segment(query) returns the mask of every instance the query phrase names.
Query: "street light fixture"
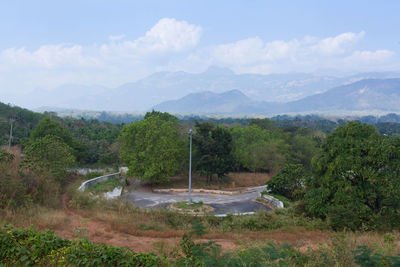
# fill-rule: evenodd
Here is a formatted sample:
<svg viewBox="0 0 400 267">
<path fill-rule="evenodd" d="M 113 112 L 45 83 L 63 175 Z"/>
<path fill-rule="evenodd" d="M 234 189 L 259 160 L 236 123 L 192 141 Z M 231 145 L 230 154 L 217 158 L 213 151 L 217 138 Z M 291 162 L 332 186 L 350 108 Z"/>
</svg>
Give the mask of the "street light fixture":
<svg viewBox="0 0 400 267">
<path fill-rule="evenodd" d="M 190 129 L 187 134 L 189 134 L 190 138 L 190 149 L 189 166 L 189 189 L 188 187 L 189 198 L 188 205 L 191 205 L 192 200 L 191 199 L 191 170 L 192 154 L 192 137 L 195 132 L 191 129 Z"/>
</svg>

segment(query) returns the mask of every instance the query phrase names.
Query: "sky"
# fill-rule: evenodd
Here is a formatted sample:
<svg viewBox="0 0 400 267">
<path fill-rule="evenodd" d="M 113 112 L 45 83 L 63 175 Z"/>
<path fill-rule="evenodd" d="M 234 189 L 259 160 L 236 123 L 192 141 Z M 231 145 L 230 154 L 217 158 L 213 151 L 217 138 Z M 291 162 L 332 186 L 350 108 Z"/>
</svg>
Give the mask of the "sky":
<svg viewBox="0 0 400 267">
<path fill-rule="evenodd" d="M 0 1 L 0 93 L 5 94 L 30 91 L 36 88 L 51 89 L 64 84 L 101 85 L 115 87 L 127 82 L 132 82 L 158 71 L 172 71 L 201 72 L 212 66 L 228 67 L 237 73 L 256 73 L 260 74 L 300 72 L 342 75 L 359 72 L 374 71 L 400 71 L 400 16 L 400 0 L 375 1 L 371 0 L 324 1 L 270 0 L 188 1 L 152 1 L 104 0 L 34 1 Z"/>
</svg>

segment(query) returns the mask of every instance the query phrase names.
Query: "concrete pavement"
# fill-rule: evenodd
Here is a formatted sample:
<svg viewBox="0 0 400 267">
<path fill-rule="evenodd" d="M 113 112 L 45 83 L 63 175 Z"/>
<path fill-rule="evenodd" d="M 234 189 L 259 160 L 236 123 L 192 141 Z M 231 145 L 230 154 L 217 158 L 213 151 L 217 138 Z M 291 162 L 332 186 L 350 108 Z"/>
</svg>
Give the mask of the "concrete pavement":
<svg viewBox="0 0 400 267">
<path fill-rule="evenodd" d="M 219 216 L 223 216 L 229 213 L 235 214 L 250 213 L 254 212 L 260 209 L 269 210 L 271 209 L 266 206 L 253 201 L 258 197 L 261 191 L 265 190 L 265 186 L 248 188 L 248 192 L 236 195 L 224 195 L 201 193 L 192 193 L 192 198 L 202 202 L 207 205 L 212 206 L 215 210 L 215 215 Z M 161 193 L 149 192 L 141 189 L 137 189 L 125 194 L 126 199 L 141 207 L 151 209 L 165 207 L 175 202 L 188 201 L 188 193 Z"/>
</svg>

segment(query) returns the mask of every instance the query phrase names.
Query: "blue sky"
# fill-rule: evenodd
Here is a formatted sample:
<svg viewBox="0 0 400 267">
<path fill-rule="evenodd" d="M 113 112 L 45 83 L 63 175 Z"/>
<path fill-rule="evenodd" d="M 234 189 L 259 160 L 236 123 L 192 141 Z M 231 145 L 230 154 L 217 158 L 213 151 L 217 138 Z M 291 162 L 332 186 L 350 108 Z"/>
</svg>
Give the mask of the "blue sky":
<svg viewBox="0 0 400 267">
<path fill-rule="evenodd" d="M 299 1 L 293 0 L 265 1 L 203 1 L 117 1 L 86 0 L 74 1 L 14 1 L 0 2 L 0 87 L 8 90 L 27 91 L 37 87 L 50 88 L 66 83 L 101 84 L 108 86 L 115 86 L 142 78 L 156 71 L 177 71 L 200 72 L 212 64 L 233 69 L 236 73 L 251 73 L 314 72 L 327 69 L 350 73 L 361 71 L 399 71 L 400 35 L 400 1 L 391 0 L 381 1 Z"/>
</svg>

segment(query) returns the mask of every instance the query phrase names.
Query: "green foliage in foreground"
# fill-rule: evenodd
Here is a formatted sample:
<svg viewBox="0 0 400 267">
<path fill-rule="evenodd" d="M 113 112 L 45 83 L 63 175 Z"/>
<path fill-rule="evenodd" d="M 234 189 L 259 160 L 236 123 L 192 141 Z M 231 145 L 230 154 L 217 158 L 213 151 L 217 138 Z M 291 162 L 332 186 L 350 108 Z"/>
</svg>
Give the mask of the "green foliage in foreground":
<svg viewBox="0 0 400 267">
<path fill-rule="evenodd" d="M 268 266 L 272 267 L 285 266 L 324 266 L 328 267 L 345 266 L 361 266 L 366 267 L 395 266 L 399 266 L 400 262 L 400 254 L 396 255 L 394 253 L 388 254 L 382 254 L 378 251 L 374 251 L 365 245 L 358 246 L 356 249 L 352 248 L 344 233 L 334 236 L 329 247 L 321 245 L 317 248 L 300 251 L 286 244 L 278 245 L 271 242 L 267 242 L 263 245 L 254 247 L 243 247 L 234 251 L 226 253 L 221 253 L 221 247 L 213 241 L 203 242 L 194 242 L 193 235 L 200 236 L 205 233 L 200 221 L 195 221 L 192 224 L 193 231 L 189 233 L 184 234 L 180 244 L 180 248 L 181 252 L 173 266 L 214 266 L 218 267 L 231 266 Z M 393 240 L 387 240 L 384 234 L 384 243 L 388 248 L 393 249 Z"/>
<path fill-rule="evenodd" d="M 69 240 L 58 237 L 52 231 L 41 232 L 30 229 L 19 229 L 6 225 L 0 228 L 0 266 L 130 266 L 174 266 L 178 267 L 189 266 L 214 266 L 218 267 L 231 266 L 314 266 L 366 266 L 370 267 L 387 266 L 400 266 L 400 255 L 381 253 L 362 244 L 353 250 L 342 234 L 336 236 L 330 247 L 322 246 L 311 250 L 301 251 L 285 244 L 277 245 L 271 242 L 267 242 L 263 245 L 255 247 L 243 247 L 234 251 L 226 253 L 221 253 L 221 247 L 213 241 L 203 242 L 194 241 L 193 236 L 201 237 L 206 231 L 200 221 L 193 221 L 192 226 L 192 231 L 184 234 L 175 254 L 159 256 L 152 253 L 136 253 L 128 248 L 122 248 L 95 243 L 85 240 Z"/>
<path fill-rule="evenodd" d="M 60 238 L 50 231 L 43 233 L 30 229 L 24 230 L 11 227 L 6 225 L 0 229 L 0 264 L 4 264 L 10 266 L 20 265 L 25 266 L 150 266 L 163 266 L 161 259 L 153 254 L 136 253 L 129 249 L 110 246 L 103 244 L 98 244 L 85 240 L 68 240 Z"/>
</svg>

